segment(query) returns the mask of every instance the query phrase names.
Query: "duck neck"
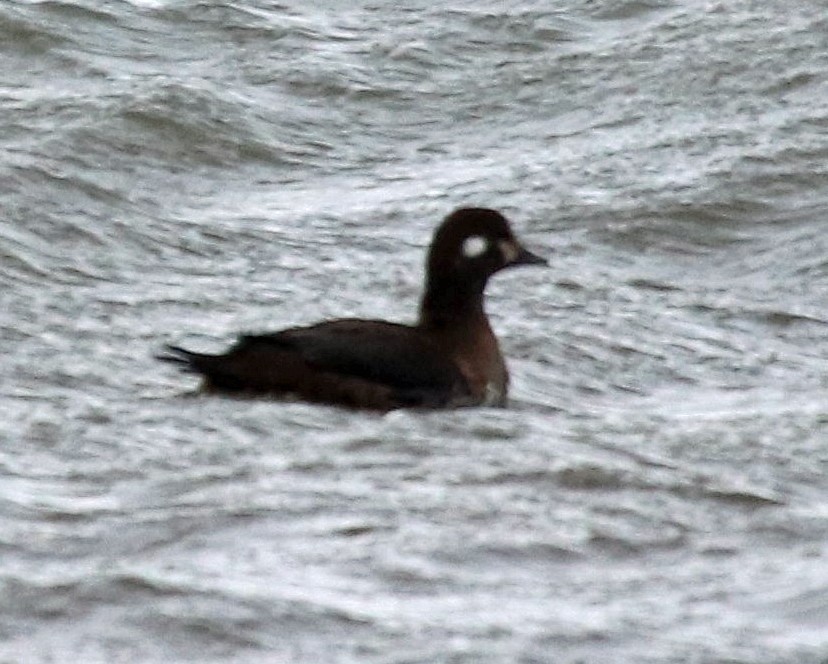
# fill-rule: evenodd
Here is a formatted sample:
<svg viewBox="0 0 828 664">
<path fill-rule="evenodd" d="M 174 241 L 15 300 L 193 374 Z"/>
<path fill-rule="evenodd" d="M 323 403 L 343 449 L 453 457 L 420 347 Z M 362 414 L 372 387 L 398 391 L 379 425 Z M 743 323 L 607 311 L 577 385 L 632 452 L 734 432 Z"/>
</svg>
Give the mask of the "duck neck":
<svg viewBox="0 0 828 664">
<path fill-rule="evenodd" d="M 425 291 L 421 300 L 418 323 L 420 327 L 435 330 L 451 327 L 460 327 L 478 324 L 487 321 L 483 304 L 484 281 L 479 282 L 456 279 L 442 279 L 430 277 L 427 281 Z"/>
</svg>

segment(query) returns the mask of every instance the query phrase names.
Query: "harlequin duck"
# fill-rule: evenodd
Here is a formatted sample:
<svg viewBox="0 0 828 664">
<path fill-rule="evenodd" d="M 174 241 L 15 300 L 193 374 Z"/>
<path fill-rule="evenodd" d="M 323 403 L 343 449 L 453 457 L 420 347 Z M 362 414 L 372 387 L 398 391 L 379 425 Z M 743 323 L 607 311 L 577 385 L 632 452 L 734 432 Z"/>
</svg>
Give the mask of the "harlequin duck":
<svg viewBox="0 0 828 664">
<path fill-rule="evenodd" d="M 475 405 L 506 405 L 508 372 L 483 307 L 484 289 L 489 278 L 501 269 L 522 265 L 546 265 L 546 261 L 525 249 L 514 236 L 506 219 L 498 211 L 482 208 L 463 208 L 451 213 L 435 231 L 426 263 L 425 290 L 420 303 L 418 322 L 412 326 L 376 320 L 341 319 L 259 335 L 244 335 L 223 355 L 200 354 L 170 345 L 160 359 L 182 365 L 186 370 L 203 375 L 206 390 L 229 393 L 292 396 L 307 401 L 383 411 L 406 407 L 439 408 Z"/>
</svg>

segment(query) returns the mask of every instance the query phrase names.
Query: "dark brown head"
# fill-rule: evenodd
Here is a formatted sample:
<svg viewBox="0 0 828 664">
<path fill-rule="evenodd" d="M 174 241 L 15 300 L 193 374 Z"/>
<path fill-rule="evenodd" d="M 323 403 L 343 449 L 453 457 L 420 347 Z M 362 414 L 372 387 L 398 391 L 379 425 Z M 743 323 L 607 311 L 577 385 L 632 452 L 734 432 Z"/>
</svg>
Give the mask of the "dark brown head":
<svg viewBox="0 0 828 664">
<path fill-rule="evenodd" d="M 515 237 L 506 218 L 497 211 L 484 208 L 461 208 L 449 215 L 436 231 L 430 248 L 427 269 L 430 275 L 452 275 L 452 277 L 476 282 L 482 279 L 484 283 L 491 275 L 504 268 L 522 265 L 547 265 L 546 260 L 527 251 Z"/>
<path fill-rule="evenodd" d="M 523 265 L 547 265 L 546 260 L 530 252 L 522 246 L 513 233 L 508 222 L 503 215 L 494 210 L 483 208 L 461 208 L 450 214 L 436 230 L 430 248 L 427 261 L 426 290 L 423 302 L 423 314 L 427 310 L 464 308 L 468 306 L 482 308 L 482 294 L 489 277 L 502 269 Z"/>
</svg>

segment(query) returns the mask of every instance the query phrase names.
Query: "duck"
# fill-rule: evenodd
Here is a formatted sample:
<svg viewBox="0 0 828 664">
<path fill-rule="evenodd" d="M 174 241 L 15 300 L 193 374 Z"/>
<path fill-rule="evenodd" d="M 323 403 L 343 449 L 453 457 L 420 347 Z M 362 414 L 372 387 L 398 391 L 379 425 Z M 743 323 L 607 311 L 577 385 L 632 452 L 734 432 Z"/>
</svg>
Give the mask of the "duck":
<svg viewBox="0 0 828 664">
<path fill-rule="evenodd" d="M 451 212 L 435 230 L 426 258 L 425 280 L 417 321 L 412 325 L 380 320 L 343 318 L 266 333 L 241 335 L 225 353 L 209 355 L 169 344 L 158 358 L 202 377 L 202 388 L 206 392 L 240 396 L 262 396 L 382 412 L 406 408 L 437 409 L 473 406 L 506 406 L 510 374 L 484 308 L 484 292 L 489 279 L 497 272 L 519 266 L 548 265 L 546 260 L 522 246 L 503 213 L 489 208 L 465 207 Z"/>
</svg>

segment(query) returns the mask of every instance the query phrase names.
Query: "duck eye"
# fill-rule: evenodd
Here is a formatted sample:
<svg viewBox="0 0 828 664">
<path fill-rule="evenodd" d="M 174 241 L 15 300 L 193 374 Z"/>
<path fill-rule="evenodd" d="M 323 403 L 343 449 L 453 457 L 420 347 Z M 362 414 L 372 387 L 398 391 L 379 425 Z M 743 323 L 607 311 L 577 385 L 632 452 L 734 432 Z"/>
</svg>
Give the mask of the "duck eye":
<svg viewBox="0 0 828 664">
<path fill-rule="evenodd" d="M 462 252 L 465 257 L 470 259 L 479 257 L 487 251 L 489 247 L 489 243 L 487 239 L 481 236 L 470 236 L 464 240 L 462 247 Z"/>
</svg>

